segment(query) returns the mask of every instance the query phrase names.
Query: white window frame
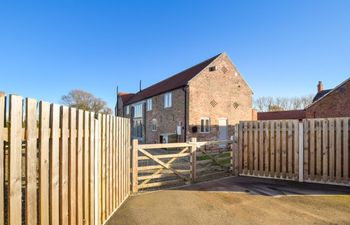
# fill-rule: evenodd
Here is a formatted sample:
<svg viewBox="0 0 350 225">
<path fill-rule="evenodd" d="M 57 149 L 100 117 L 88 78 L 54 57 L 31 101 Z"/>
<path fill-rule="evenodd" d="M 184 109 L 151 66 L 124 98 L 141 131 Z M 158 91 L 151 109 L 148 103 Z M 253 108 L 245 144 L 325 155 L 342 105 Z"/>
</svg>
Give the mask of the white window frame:
<svg viewBox="0 0 350 225">
<path fill-rule="evenodd" d="M 157 126 L 158 128 L 157 123 L 157 119 L 152 119 L 152 131 L 157 131 Z"/>
<path fill-rule="evenodd" d="M 210 133 L 211 131 L 211 121 L 209 117 L 201 117 L 200 120 L 200 133 Z M 202 121 L 204 121 L 204 128 L 202 125 Z M 206 124 L 206 121 L 208 121 L 208 124 Z M 207 125 L 207 130 L 206 128 Z"/>
<path fill-rule="evenodd" d="M 153 108 L 152 103 L 152 98 L 148 98 L 150 99 L 147 99 L 146 103 L 147 111 L 152 111 L 152 106 Z"/>
<path fill-rule="evenodd" d="M 143 117 L 143 104 L 141 103 L 137 103 L 139 104 L 135 104 L 134 107 L 134 116 L 132 117 L 136 118 L 140 118 Z"/>
<path fill-rule="evenodd" d="M 126 115 L 129 115 L 130 113 L 130 106 L 128 105 L 127 104 L 126 108 L 125 112 L 126 110 Z"/>
<path fill-rule="evenodd" d="M 164 94 L 164 108 L 168 108 L 172 107 L 172 92 L 168 92 Z"/>
</svg>

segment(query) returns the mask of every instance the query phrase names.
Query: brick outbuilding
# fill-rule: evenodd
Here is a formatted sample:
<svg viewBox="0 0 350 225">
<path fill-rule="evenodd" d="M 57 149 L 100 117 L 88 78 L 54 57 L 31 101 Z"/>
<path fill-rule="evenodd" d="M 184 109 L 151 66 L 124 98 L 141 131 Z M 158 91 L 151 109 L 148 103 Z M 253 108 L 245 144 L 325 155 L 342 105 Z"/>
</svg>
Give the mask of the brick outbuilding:
<svg viewBox="0 0 350 225">
<path fill-rule="evenodd" d="M 346 117 L 350 117 L 350 78 L 349 78 L 343 82 L 333 89 L 324 90 L 323 85 L 320 81 L 318 87 L 318 92 L 315 97 L 313 103 L 305 109 L 306 117 L 309 118 Z"/>
<path fill-rule="evenodd" d="M 132 136 L 146 143 L 154 143 L 186 141 L 195 136 L 198 140 L 207 140 L 228 139 L 235 124 L 242 120 L 252 120 L 255 114 L 252 109 L 252 98 L 253 92 L 225 52 L 215 56 L 162 81 L 151 86 L 135 94 L 119 93 L 116 108 L 116 112 L 119 116 L 130 117 L 132 120 Z"/>
</svg>

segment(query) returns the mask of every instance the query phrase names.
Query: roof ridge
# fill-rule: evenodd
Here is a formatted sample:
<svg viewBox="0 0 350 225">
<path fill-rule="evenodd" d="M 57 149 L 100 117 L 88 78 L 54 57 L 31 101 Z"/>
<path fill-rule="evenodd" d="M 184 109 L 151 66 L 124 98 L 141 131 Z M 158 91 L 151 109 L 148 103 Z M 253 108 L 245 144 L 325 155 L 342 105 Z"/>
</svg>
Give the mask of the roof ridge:
<svg viewBox="0 0 350 225">
<path fill-rule="evenodd" d="M 221 53 L 217 55 L 201 62 L 194 65 L 175 74 L 156 83 L 155 83 L 140 91 L 135 93 L 136 94 L 137 94 L 149 88 L 150 88 L 155 85 L 161 83 L 170 79 L 182 73 L 194 68 L 194 67 L 199 66 L 199 65 L 208 61 L 212 61 L 222 54 L 224 53 Z"/>
<path fill-rule="evenodd" d="M 158 95 L 167 91 L 173 90 L 181 87 L 187 85 L 188 81 L 198 74 L 212 62 L 224 53 L 220 53 L 212 57 L 194 65 L 177 73 L 150 86 L 136 93 L 135 94 L 127 103 L 127 104 L 131 104 L 145 99 L 153 96 Z"/>
</svg>

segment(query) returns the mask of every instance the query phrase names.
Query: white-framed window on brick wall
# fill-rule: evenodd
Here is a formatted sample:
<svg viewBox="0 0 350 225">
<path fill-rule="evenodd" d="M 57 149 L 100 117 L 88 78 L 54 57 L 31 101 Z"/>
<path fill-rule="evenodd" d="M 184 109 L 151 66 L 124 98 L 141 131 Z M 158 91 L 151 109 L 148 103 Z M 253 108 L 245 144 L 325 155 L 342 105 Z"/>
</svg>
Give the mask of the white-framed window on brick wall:
<svg viewBox="0 0 350 225">
<path fill-rule="evenodd" d="M 157 120 L 156 119 L 152 119 L 152 131 L 157 131 Z"/>
<path fill-rule="evenodd" d="M 141 103 L 137 104 L 134 106 L 134 117 L 137 118 L 143 117 L 143 104 Z"/>
<path fill-rule="evenodd" d="M 147 106 L 147 111 L 151 111 L 152 109 L 152 98 L 148 98 L 150 99 L 147 99 L 146 106 L 147 104 L 146 108 Z"/>
<path fill-rule="evenodd" d="M 172 107 L 172 92 L 167 92 L 169 93 L 165 93 L 164 96 L 164 108 L 168 108 Z"/>
<path fill-rule="evenodd" d="M 202 117 L 201 119 L 200 132 L 203 133 L 209 133 L 210 131 L 210 118 L 206 117 Z"/>
<path fill-rule="evenodd" d="M 126 115 L 129 115 L 130 111 L 130 106 L 129 105 L 125 107 L 125 111 Z"/>
</svg>

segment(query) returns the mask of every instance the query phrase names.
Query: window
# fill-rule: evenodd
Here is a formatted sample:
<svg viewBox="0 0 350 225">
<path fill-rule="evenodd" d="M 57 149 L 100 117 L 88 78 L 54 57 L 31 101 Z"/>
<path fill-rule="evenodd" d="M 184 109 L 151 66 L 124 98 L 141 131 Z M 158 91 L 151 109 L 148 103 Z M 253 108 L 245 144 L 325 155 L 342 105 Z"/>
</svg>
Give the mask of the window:
<svg viewBox="0 0 350 225">
<path fill-rule="evenodd" d="M 209 67 L 209 71 L 212 72 L 217 70 L 217 67 L 215 66 L 211 66 L 213 67 Z"/>
<path fill-rule="evenodd" d="M 130 107 L 128 106 L 126 106 L 125 112 L 126 110 L 126 115 L 129 115 L 130 111 Z"/>
<path fill-rule="evenodd" d="M 172 93 L 170 92 L 166 93 L 164 95 L 164 108 L 168 108 L 172 106 Z"/>
<path fill-rule="evenodd" d="M 201 123 L 200 132 L 203 133 L 209 133 L 210 131 L 210 119 L 208 118 L 201 118 Z"/>
<path fill-rule="evenodd" d="M 150 99 L 147 99 L 147 104 L 146 102 L 147 107 L 147 111 L 151 111 L 152 109 L 152 98 L 148 98 Z"/>
<path fill-rule="evenodd" d="M 156 119 L 152 119 L 152 131 L 157 131 L 157 120 Z"/>
<path fill-rule="evenodd" d="M 142 103 L 139 104 L 135 105 L 134 108 L 134 116 L 135 118 L 140 117 L 142 117 L 143 113 L 143 112 L 142 108 L 143 110 Z"/>
</svg>

